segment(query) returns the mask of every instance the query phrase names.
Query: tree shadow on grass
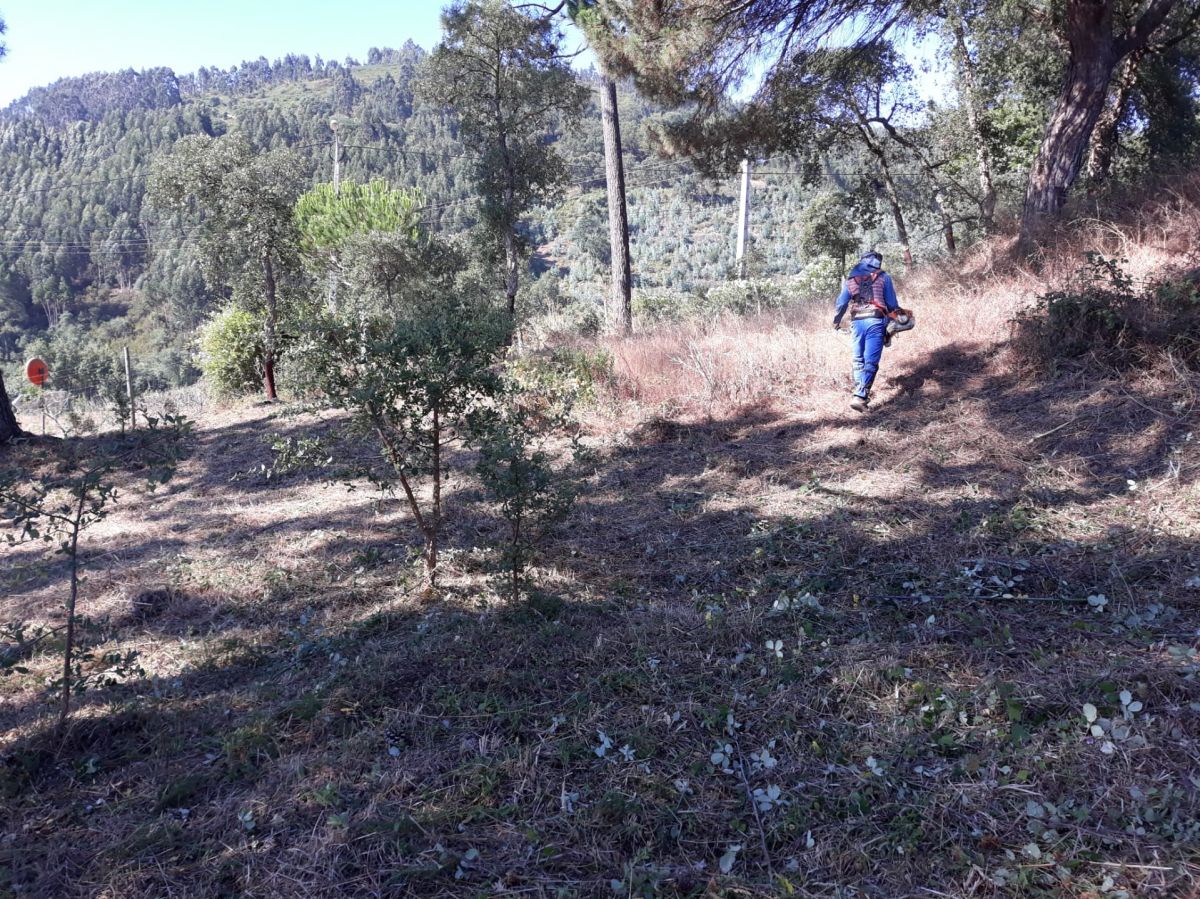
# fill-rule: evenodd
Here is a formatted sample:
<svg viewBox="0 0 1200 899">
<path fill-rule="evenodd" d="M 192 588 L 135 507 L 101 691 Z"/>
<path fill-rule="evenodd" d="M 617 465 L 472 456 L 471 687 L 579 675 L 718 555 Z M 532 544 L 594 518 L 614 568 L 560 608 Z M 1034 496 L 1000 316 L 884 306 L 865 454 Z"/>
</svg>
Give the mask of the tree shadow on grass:
<svg viewBox="0 0 1200 899">
<path fill-rule="evenodd" d="M 733 841 L 744 847 L 733 880 L 760 886 L 769 882 L 745 789 L 710 763 L 716 746 L 757 753 L 774 739 L 775 768 L 754 773 L 753 787 L 783 786 L 788 805 L 766 813 L 762 839 L 778 870 L 797 857 L 806 889 L 850 883 L 884 897 L 920 883 L 950 893 L 967 891 L 973 866 L 989 875 L 1030 840 L 1029 799 L 1083 811 L 1053 824 L 1067 837 L 1038 851 L 1084 852 L 1117 866 L 1154 854 L 1182 872 L 1186 846 L 1110 797 L 1108 781 L 1159 789 L 1189 770 L 1197 733 L 1195 678 L 1162 647 L 1195 637 L 1198 594 L 1183 585 L 1197 563 L 1195 542 L 1109 507 L 1127 481 L 1162 478 L 1194 416 L 1172 417 L 1170 391 L 1113 382 L 1025 384 L 992 372 L 985 352 L 954 347 L 898 375 L 899 390 L 866 421 L 775 416 L 761 407 L 704 423 L 654 422 L 607 456 L 581 504 L 545 550 L 545 563 L 564 574 L 562 596 L 481 611 L 467 604 L 390 612 L 316 633 L 297 623 L 330 587 L 312 580 L 232 619 L 227 647 L 159 698 L 139 683 L 85 711 L 91 734 L 16 800 L 9 865 L 33 895 L 81 895 L 100 882 L 126 896 L 268 890 L 286 870 L 298 895 L 457 895 L 472 878 L 532 892 L 564 881 L 594 895 L 621 877 L 658 877 L 678 894 L 695 894 Z M 1157 716 L 1150 750 L 1104 756 L 1081 715 L 1085 700 L 1115 718 L 1126 687 Z M 321 511 L 278 526 L 291 537 L 351 526 L 360 506 L 335 521 Z M 1173 827 L 1196 817 L 1195 794 L 1186 792 L 1165 811 Z M 45 801 L 64 810 L 48 832 L 34 821 Z M 298 552 L 339 556 L 347 547 L 321 539 Z M 1103 613 L 1072 602 L 1097 591 L 1110 597 Z M 1056 517 L 1068 506 L 1087 519 L 1076 532 Z M 1170 484 L 1193 486 L 1196 471 L 1183 466 Z M 1116 419 L 1099 414 L 1123 395 L 1127 405 Z M 458 864 L 476 849 L 479 871 Z M 161 615 L 127 625 L 154 629 Z M 1187 889 L 1184 874 L 1164 888 Z"/>
</svg>

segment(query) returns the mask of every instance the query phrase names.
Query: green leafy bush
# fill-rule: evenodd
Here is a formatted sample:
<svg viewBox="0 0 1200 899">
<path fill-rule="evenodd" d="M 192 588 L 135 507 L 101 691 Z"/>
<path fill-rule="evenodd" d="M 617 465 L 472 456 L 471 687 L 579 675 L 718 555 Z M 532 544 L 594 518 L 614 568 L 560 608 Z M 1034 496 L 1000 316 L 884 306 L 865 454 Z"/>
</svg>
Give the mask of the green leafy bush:
<svg viewBox="0 0 1200 899">
<path fill-rule="evenodd" d="M 563 307 L 559 313 L 567 331 L 582 337 L 595 337 L 600 333 L 603 327 L 603 309 L 597 304 L 586 299 L 573 302 Z"/>
<path fill-rule="evenodd" d="M 1079 269 L 1069 287 L 1040 295 L 1034 306 L 1018 315 L 1013 322 L 1013 346 L 1019 358 L 1039 369 L 1053 369 L 1063 362 L 1089 360 L 1120 368 L 1144 364 L 1157 353 L 1170 352 L 1195 367 L 1200 361 L 1200 272 L 1139 287 L 1122 267 L 1123 260 L 1108 258 L 1097 252 L 1087 252 L 1087 264 Z"/>
<path fill-rule="evenodd" d="M 632 302 L 634 316 L 642 323 L 676 322 L 699 316 L 711 318 L 722 314 L 743 315 L 757 314 L 779 308 L 786 302 L 784 287 L 773 281 L 765 279 L 746 279 L 713 285 L 704 292 L 685 292 L 666 289 L 635 291 Z"/>
<path fill-rule="evenodd" d="M 238 307 L 230 305 L 214 314 L 205 325 L 200 336 L 201 366 L 205 376 L 216 392 L 226 395 L 238 395 L 257 391 L 261 382 L 262 342 L 261 328 L 253 315 Z"/>
<path fill-rule="evenodd" d="M 118 384 L 123 395 L 125 387 L 123 363 L 120 351 L 105 344 L 68 315 L 64 315 L 57 325 L 44 336 L 27 344 L 25 348 L 26 355 L 39 357 L 46 361 L 50 372 L 48 387 L 88 397 L 107 399 Z"/>
<path fill-rule="evenodd" d="M 579 482 L 592 458 L 579 441 L 570 411 L 580 395 L 579 383 L 567 370 L 540 363 L 511 366 L 502 396 L 484 427 L 476 473 L 508 526 L 500 560 L 511 599 L 517 600 L 538 547 L 553 527 L 567 515 L 578 494 Z M 566 455 L 555 445 L 569 440 L 572 453 Z"/>
<path fill-rule="evenodd" d="M 130 411 L 123 357 L 119 347 L 105 341 L 100 333 L 89 330 L 69 315 L 65 315 L 47 335 L 28 343 L 25 348 L 27 356 L 37 356 L 46 361 L 50 373 L 49 388 L 102 402 L 123 429 L 130 416 Z M 136 389 L 140 392 L 162 386 L 156 381 L 136 375 Z"/>
<path fill-rule="evenodd" d="M 784 292 L 778 284 L 764 279 L 748 279 L 733 281 L 711 287 L 697 305 L 696 312 L 713 315 L 724 313 L 739 315 L 759 314 L 781 307 L 785 302 Z"/>
<path fill-rule="evenodd" d="M 512 361 L 509 366 L 509 377 L 527 387 L 534 385 L 541 391 L 566 390 L 579 402 L 587 402 L 594 399 L 597 386 L 612 382 L 614 359 L 609 351 L 594 347 L 573 347 L 566 346 L 555 348 L 544 354 L 524 356 Z"/>
<path fill-rule="evenodd" d="M 633 291 L 632 302 L 632 313 L 639 323 L 679 322 L 690 315 L 694 304 L 694 296 L 689 293 L 668 289 L 639 290 Z"/>
</svg>

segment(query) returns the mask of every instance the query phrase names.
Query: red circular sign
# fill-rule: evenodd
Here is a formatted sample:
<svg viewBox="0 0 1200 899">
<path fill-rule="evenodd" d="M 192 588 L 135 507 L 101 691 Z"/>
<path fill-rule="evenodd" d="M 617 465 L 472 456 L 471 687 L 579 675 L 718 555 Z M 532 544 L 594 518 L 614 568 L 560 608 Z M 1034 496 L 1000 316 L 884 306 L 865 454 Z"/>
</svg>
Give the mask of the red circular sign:
<svg viewBox="0 0 1200 899">
<path fill-rule="evenodd" d="M 28 361 L 26 367 L 26 374 L 29 381 L 35 385 L 40 386 L 44 386 L 48 378 L 48 368 L 45 362 L 39 358 L 34 357 Z"/>
</svg>

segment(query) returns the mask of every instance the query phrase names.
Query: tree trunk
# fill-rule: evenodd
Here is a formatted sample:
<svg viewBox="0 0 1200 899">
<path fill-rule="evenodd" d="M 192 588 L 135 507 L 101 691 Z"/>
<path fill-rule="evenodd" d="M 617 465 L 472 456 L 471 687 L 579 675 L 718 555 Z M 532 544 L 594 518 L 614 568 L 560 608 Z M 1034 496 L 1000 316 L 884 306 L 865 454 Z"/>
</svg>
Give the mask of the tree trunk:
<svg viewBox="0 0 1200 899">
<path fill-rule="evenodd" d="M 2 373 L 0 373 L 0 446 L 5 445 L 24 434 L 18 423 L 4 384 Z"/>
<path fill-rule="evenodd" d="M 1021 227 L 1022 246 L 1031 247 L 1048 223 L 1060 213 L 1066 202 L 1070 188 L 1078 175 L 1092 132 L 1103 109 L 1115 63 L 1111 38 L 1107 35 L 1096 35 L 1084 47 L 1074 46 L 1063 88 L 1030 172 Z"/>
<path fill-rule="evenodd" d="M 940 187 L 934 181 L 933 196 L 933 203 L 941 221 L 944 240 L 948 254 L 952 256 L 956 255 L 957 248 L 953 222 L 948 211 L 945 206 L 943 193 Z"/>
<path fill-rule="evenodd" d="M 616 86 L 615 80 L 607 76 L 601 76 L 601 108 L 605 158 L 611 261 L 611 290 L 608 314 L 609 327 L 618 333 L 627 334 L 632 330 L 631 267 L 625 179 Z"/>
<path fill-rule="evenodd" d="M 58 726 L 59 734 L 63 733 L 70 711 L 70 704 L 72 689 L 72 671 L 79 578 L 78 573 L 78 545 L 80 529 L 86 503 L 88 487 L 86 480 L 80 486 L 77 506 L 68 545 L 69 549 L 70 579 L 69 595 L 66 607 L 67 617 L 64 647 L 63 678 Z"/>
<path fill-rule="evenodd" d="M 262 262 L 264 282 L 264 292 L 266 303 L 266 318 L 264 326 L 264 351 L 263 368 L 264 386 L 268 401 L 277 400 L 274 371 L 277 351 L 277 285 L 272 261 L 269 254 L 264 254 Z"/>
<path fill-rule="evenodd" d="M 510 582 L 511 592 L 511 597 L 514 602 L 518 601 L 520 590 L 520 578 L 523 561 L 521 549 L 521 519 L 518 515 L 512 523 L 512 539 L 510 547 L 511 578 Z"/>
<path fill-rule="evenodd" d="M 993 179 L 990 153 L 983 131 L 980 115 L 975 64 L 970 55 L 966 39 L 965 29 L 961 17 L 956 17 L 952 26 L 955 39 L 955 52 L 959 74 L 963 88 L 962 92 L 976 157 L 980 190 L 979 203 L 981 221 L 986 232 L 994 231 L 994 216 L 997 197 Z"/>
<path fill-rule="evenodd" d="M 1121 28 L 1121 36 L 1114 35 L 1115 0 L 1068 0 L 1064 11 L 1063 28 L 1069 50 L 1067 67 L 1061 93 L 1050 119 L 1029 176 L 1018 248 L 1025 253 L 1029 251 L 1046 225 L 1061 211 L 1071 187 L 1078 175 L 1095 126 L 1104 108 L 1113 71 L 1124 57 L 1142 52 L 1179 0 L 1149 0 L 1134 24 Z"/>
<path fill-rule="evenodd" d="M 505 257 L 504 286 L 508 313 L 515 320 L 515 306 L 518 289 L 519 267 L 520 260 L 517 245 L 517 238 L 511 223 L 505 231 L 503 238 Z M 506 201 L 506 205 L 511 206 L 511 203 Z"/>
<path fill-rule="evenodd" d="M 498 145 L 504 161 L 505 181 L 502 197 L 504 215 L 502 241 L 505 255 L 504 282 L 507 309 L 515 329 L 516 325 L 515 316 L 516 297 L 518 290 L 520 260 L 519 256 L 516 229 L 518 216 L 515 208 L 515 170 L 509 151 L 506 131 L 500 131 L 498 138 Z M 503 117 L 499 107 L 500 86 L 497 82 L 495 98 L 495 114 L 498 121 Z M 497 79 L 499 79 L 499 68 L 497 68 Z"/>
<path fill-rule="evenodd" d="M 1142 49 L 1133 53 L 1126 58 L 1111 95 L 1101 113 L 1093 135 L 1089 152 L 1087 172 L 1091 191 L 1099 188 L 1109 177 L 1116 152 L 1119 126 L 1125 114 L 1130 95 L 1136 83 L 1141 63 L 1146 51 Z"/>
<path fill-rule="evenodd" d="M 911 151 L 924 171 L 934 192 L 934 208 L 942 223 L 942 235 L 946 242 L 946 250 L 952 257 L 958 249 L 954 236 L 954 223 L 946 206 L 946 194 L 942 190 L 941 181 L 937 179 L 937 168 L 917 145 L 907 138 L 889 121 L 881 117 L 878 121 L 894 141 Z M 905 246 L 905 263 L 912 268 L 912 254 L 908 249 L 907 227 L 900 211 L 900 199 L 892 180 L 886 153 L 881 146 L 877 147 L 868 140 L 868 145 L 874 150 L 888 183 L 888 198 L 892 204 L 892 213 L 896 218 L 896 227 Z"/>
<path fill-rule="evenodd" d="M 438 561 L 439 539 L 442 521 L 442 450 L 440 429 L 441 419 L 439 411 L 435 408 L 432 414 L 432 502 L 430 514 L 427 519 L 426 536 L 427 537 L 425 562 L 427 586 L 432 589 L 436 584 L 436 572 Z"/>
</svg>

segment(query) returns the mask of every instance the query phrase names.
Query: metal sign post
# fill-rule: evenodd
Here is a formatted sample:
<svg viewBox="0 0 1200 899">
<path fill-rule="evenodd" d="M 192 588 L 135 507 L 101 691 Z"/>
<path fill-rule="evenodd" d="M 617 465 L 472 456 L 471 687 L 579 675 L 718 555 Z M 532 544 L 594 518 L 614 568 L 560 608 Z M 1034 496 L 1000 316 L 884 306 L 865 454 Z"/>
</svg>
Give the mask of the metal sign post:
<svg viewBox="0 0 1200 899">
<path fill-rule="evenodd" d="M 26 368 L 27 379 L 34 385 L 39 387 L 40 395 L 41 423 L 41 434 L 45 437 L 46 429 L 46 412 L 44 392 L 46 382 L 48 378 L 48 367 L 42 359 L 34 357 L 27 361 Z"/>
</svg>

